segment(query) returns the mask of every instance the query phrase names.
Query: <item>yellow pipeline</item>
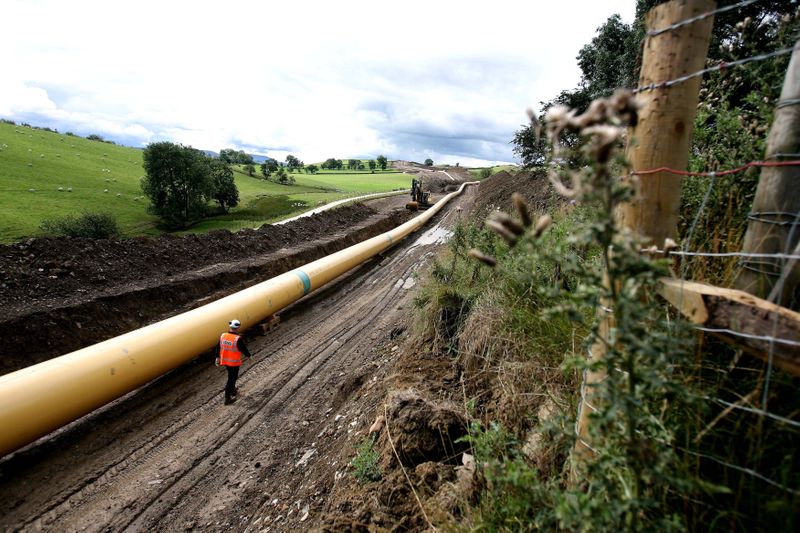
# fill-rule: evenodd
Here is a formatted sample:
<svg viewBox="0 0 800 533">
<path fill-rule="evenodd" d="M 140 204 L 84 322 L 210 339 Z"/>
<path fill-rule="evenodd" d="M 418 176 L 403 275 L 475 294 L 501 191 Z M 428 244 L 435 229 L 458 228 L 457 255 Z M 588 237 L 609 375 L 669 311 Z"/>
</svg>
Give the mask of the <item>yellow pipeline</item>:
<svg viewBox="0 0 800 533">
<path fill-rule="evenodd" d="M 231 318 L 239 318 L 244 329 L 261 321 L 391 246 L 426 223 L 453 197 L 461 193 L 468 183 L 444 197 L 426 212 L 392 230 L 216 301 L 190 311 L 85 348 L 0 377 L 0 456 L 5 455 L 129 392 L 192 359 L 215 344 Z"/>
</svg>

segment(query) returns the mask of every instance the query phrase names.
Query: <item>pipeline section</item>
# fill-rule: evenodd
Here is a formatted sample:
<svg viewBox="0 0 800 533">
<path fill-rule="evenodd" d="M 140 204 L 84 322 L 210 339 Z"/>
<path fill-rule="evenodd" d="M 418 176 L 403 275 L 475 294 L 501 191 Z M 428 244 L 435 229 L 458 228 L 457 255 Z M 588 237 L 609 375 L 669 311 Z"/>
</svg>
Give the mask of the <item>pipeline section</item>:
<svg viewBox="0 0 800 533">
<path fill-rule="evenodd" d="M 0 458 L 120 397 L 194 358 L 216 344 L 221 333 L 227 330 L 227 322 L 234 317 L 240 319 L 243 330 L 256 324 L 392 246 L 426 223 L 467 186 L 479 182 L 469 182 L 444 197 L 426 212 L 387 232 L 198 308 L 102 342 L 0 377 Z"/>
</svg>

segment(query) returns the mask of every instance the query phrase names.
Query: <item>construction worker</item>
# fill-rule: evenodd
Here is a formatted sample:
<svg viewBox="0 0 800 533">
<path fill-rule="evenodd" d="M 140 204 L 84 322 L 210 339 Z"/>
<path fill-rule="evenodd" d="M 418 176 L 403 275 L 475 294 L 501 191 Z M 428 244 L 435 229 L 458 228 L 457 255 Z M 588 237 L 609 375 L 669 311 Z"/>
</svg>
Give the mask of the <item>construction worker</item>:
<svg viewBox="0 0 800 533">
<path fill-rule="evenodd" d="M 225 389 L 225 397 L 224 404 L 227 405 L 234 403 L 237 398 L 237 393 L 236 382 L 238 378 L 239 370 L 242 363 L 242 356 L 249 358 L 252 356 L 244 343 L 242 336 L 238 333 L 241 325 L 240 320 L 234 319 L 229 322 L 229 329 L 227 333 L 222 333 L 220 339 L 217 349 L 217 355 L 214 363 L 218 366 L 225 366 L 227 370 L 227 381 Z"/>
</svg>

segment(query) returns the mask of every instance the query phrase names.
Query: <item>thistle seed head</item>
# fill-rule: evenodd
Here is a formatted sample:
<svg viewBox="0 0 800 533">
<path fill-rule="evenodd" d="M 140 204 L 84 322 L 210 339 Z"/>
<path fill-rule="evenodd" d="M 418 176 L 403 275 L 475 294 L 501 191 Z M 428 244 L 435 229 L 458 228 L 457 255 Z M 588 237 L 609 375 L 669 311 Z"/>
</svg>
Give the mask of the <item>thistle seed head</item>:
<svg viewBox="0 0 800 533">
<path fill-rule="evenodd" d="M 550 215 L 546 214 L 539 218 L 534 229 L 534 237 L 539 238 L 547 229 L 552 223 L 552 219 Z"/>
<path fill-rule="evenodd" d="M 496 259 L 490 256 L 484 254 L 480 251 L 476 249 L 471 249 L 468 253 L 469 256 L 485 264 L 490 267 L 494 267 L 497 263 Z"/>
<path fill-rule="evenodd" d="M 504 239 L 508 244 L 508 245 L 513 247 L 516 243 L 518 237 L 508 229 L 504 225 L 497 221 L 492 219 L 490 219 L 485 222 L 485 225 Z"/>
<path fill-rule="evenodd" d="M 503 212 L 496 212 L 492 214 L 491 219 L 503 225 L 507 229 L 514 234 L 518 236 L 524 234 L 524 227 L 514 220 L 507 214 Z"/>
<path fill-rule="evenodd" d="M 532 220 L 528 208 L 527 204 L 521 194 L 514 192 L 512 195 L 512 202 L 517 211 L 518 212 L 523 225 L 526 227 L 530 227 L 532 224 Z"/>
</svg>

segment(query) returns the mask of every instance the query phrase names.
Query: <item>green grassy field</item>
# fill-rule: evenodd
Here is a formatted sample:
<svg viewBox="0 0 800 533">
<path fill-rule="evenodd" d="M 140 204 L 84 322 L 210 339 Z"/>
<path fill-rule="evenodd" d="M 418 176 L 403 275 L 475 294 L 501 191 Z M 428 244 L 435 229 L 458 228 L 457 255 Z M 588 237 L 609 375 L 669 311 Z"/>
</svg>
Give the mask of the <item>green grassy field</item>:
<svg viewBox="0 0 800 533">
<path fill-rule="evenodd" d="M 144 172 L 142 166 L 142 150 L 12 124 L 0 123 L 0 242 L 10 242 L 41 234 L 40 225 L 44 219 L 68 215 L 78 215 L 84 211 L 106 211 L 115 214 L 124 236 L 159 234 L 158 219 L 146 212 L 148 203 L 141 191 L 139 183 Z M 223 228 L 235 230 L 278 220 L 334 200 L 365 194 L 409 187 L 411 177 L 392 170 L 372 174 L 368 171 L 321 171 L 315 175 L 295 173 L 296 184 L 291 187 L 261 180 L 259 171 L 252 178 L 237 168 L 234 177 L 240 194 L 240 205 L 227 214 L 207 219 L 190 228 L 191 233 Z"/>
<path fill-rule="evenodd" d="M 521 169 L 519 166 L 513 165 L 498 165 L 500 166 L 486 167 L 482 167 L 470 168 L 469 171 L 477 180 L 483 179 L 481 176 L 481 171 L 485 168 L 490 168 L 492 175 L 502 171 L 513 173 Z"/>
</svg>

